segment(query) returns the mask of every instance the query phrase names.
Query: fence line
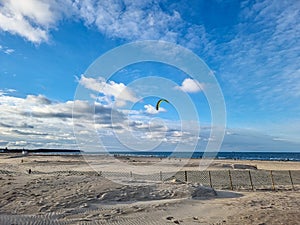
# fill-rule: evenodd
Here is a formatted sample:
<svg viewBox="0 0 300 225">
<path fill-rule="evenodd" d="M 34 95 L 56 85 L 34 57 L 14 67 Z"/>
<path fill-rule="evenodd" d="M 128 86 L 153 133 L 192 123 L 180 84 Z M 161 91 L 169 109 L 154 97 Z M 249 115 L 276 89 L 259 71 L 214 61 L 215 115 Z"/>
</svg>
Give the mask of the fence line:
<svg viewBox="0 0 300 225">
<path fill-rule="evenodd" d="M 300 189 L 300 170 L 287 171 L 263 170 L 206 170 L 204 171 L 179 171 L 175 173 L 161 171 L 157 174 L 153 174 L 145 175 L 137 174 L 130 172 L 130 174 L 117 172 L 102 172 L 102 175 L 107 178 L 112 177 L 120 177 L 125 178 L 129 177 L 132 179 L 144 180 L 159 181 L 166 181 L 176 179 L 177 181 L 186 182 L 199 183 L 205 186 L 211 187 L 217 189 L 240 190 L 292 190 Z"/>
<path fill-rule="evenodd" d="M 179 180 L 186 182 L 195 182 L 200 183 L 205 186 L 209 186 L 216 189 L 244 190 L 291 190 L 296 190 L 296 185 L 300 190 L 300 171 L 277 171 L 271 170 L 269 171 L 263 170 L 213 170 L 211 171 L 180 171 L 175 174 L 171 178 Z"/>
<path fill-rule="evenodd" d="M 273 170 L 207 170 L 203 171 L 189 171 L 167 172 L 160 171 L 159 173 L 149 174 L 145 175 L 129 172 L 87 171 L 55 171 L 49 173 L 59 175 L 61 174 L 82 176 L 80 175 L 101 176 L 108 178 L 136 179 L 137 180 L 166 181 L 175 179 L 182 182 L 198 183 L 210 187 L 217 189 L 240 190 L 253 190 L 251 191 L 260 190 L 300 190 L 300 170 L 291 170 L 287 171 Z M 32 171 L 32 174 L 50 174 L 45 172 Z M 7 173 L 10 171 L 2 171 L 3 174 Z"/>
<path fill-rule="evenodd" d="M 242 190 L 253 190 L 251 191 L 260 190 L 296 190 L 296 186 L 300 190 L 300 170 L 295 171 L 281 171 L 253 170 L 214 170 L 208 171 L 180 171 L 174 174 L 168 172 L 164 172 L 160 171 L 159 174 L 144 175 L 134 174 L 133 175 L 131 171 L 131 177 L 135 179 L 153 180 L 160 181 L 166 181 L 170 180 L 175 179 L 182 182 L 186 182 L 199 183 L 205 186 L 211 187 L 217 189 Z M 108 174 L 104 171 L 104 176 L 108 177 L 114 174 Z"/>
</svg>

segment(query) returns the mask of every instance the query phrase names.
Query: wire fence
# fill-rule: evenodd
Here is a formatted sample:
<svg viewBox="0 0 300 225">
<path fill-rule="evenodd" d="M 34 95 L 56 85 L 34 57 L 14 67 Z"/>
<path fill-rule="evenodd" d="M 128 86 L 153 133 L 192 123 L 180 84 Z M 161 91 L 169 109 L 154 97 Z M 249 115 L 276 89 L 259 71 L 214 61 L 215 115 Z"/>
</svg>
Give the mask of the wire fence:
<svg viewBox="0 0 300 225">
<path fill-rule="evenodd" d="M 296 188 L 300 189 L 300 171 L 277 171 L 255 170 L 216 170 L 214 171 L 180 171 L 181 174 L 187 174 L 183 177 L 185 182 L 195 182 L 218 189 L 243 190 L 296 190 Z M 175 177 L 178 179 L 176 173 Z"/>
<path fill-rule="evenodd" d="M 158 173 L 148 174 L 138 174 L 131 172 L 116 172 L 102 171 L 98 172 L 94 171 L 75 171 L 56 171 L 50 172 L 50 174 L 59 175 L 73 175 L 80 176 L 84 175 L 93 176 L 100 176 L 108 178 L 127 180 L 163 181 L 169 181 L 174 179 L 178 182 L 184 182 L 199 183 L 199 184 L 217 189 L 240 190 L 300 190 L 300 170 L 286 170 L 282 171 L 276 170 L 221 170 L 189 171 L 167 172 L 162 171 Z M 40 174 L 44 172 L 32 171 L 32 174 Z"/>
<path fill-rule="evenodd" d="M 251 170 L 214 170 L 210 171 L 180 171 L 174 174 L 169 172 L 160 172 L 155 174 L 145 175 L 136 174 L 132 173 L 104 172 L 100 175 L 107 177 L 106 178 L 120 176 L 118 177 L 140 180 L 162 181 L 166 181 L 176 179 L 176 181 L 185 182 L 197 183 L 217 189 L 240 190 L 296 190 L 300 190 L 300 170 L 287 171 L 283 171 Z"/>
</svg>

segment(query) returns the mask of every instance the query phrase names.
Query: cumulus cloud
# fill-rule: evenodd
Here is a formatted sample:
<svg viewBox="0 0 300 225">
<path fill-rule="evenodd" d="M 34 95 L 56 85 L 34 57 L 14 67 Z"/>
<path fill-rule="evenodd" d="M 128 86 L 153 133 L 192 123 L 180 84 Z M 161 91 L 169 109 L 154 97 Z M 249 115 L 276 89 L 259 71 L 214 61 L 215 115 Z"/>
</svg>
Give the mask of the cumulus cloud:
<svg viewBox="0 0 300 225">
<path fill-rule="evenodd" d="M 183 91 L 189 93 L 194 93 L 199 92 L 203 90 L 204 85 L 195 80 L 194 80 L 190 78 L 186 78 L 182 83 L 181 86 L 177 87 L 179 86 L 175 87 L 175 88 Z"/>
<path fill-rule="evenodd" d="M 60 143 L 61 148 L 76 148 L 75 141 L 73 134 L 72 123 L 72 105 L 69 103 L 54 103 L 50 101 L 44 96 L 38 95 L 39 96 L 30 95 L 23 98 L 19 97 L 9 96 L 3 93 L 0 97 L 0 108 L 1 114 L 0 119 L 1 121 L 0 125 L 1 137 L 4 141 L 2 146 L 13 147 L 20 147 L 22 146 L 32 148 L 49 146 L 55 147 L 55 144 Z M 61 113 L 68 113 L 68 117 L 61 118 Z"/>
<path fill-rule="evenodd" d="M 167 112 L 165 111 L 167 110 L 162 107 L 159 108 L 159 110 L 155 110 L 157 109 L 153 106 L 149 104 L 145 105 L 144 104 L 145 112 L 148 114 L 158 114 L 160 112 Z"/>
<path fill-rule="evenodd" d="M 98 100 L 103 100 L 107 102 L 105 103 L 111 104 L 113 100 L 114 100 L 117 106 L 123 106 L 128 102 L 135 102 L 138 100 L 133 91 L 128 87 L 122 83 L 117 83 L 113 81 L 109 81 L 107 82 L 97 79 L 85 77 L 86 76 L 82 75 L 79 81 L 79 84 L 88 89 L 102 94 L 105 97 L 100 96 Z"/>
<path fill-rule="evenodd" d="M 41 95 L 35 96 L 37 95 L 27 95 L 26 100 L 28 102 L 34 104 L 38 104 L 47 105 L 51 104 L 51 100 L 47 99 L 45 96 Z"/>
<path fill-rule="evenodd" d="M 0 28 L 5 31 L 15 34 L 19 35 L 32 42 L 37 43 L 48 40 L 48 34 L 47 36 L 48 29 L 55 24 L 56 20 L 55 15 L 51 10 L 50 4 L 46 1 L 33 0 L 21 1 L 8 0 L 6 1 L 1 1 L 0 16 Z"/>
<path fill-rule="evenodd" d="M 2 141 L 2 146 L 14 147 L 23 146 L 34 148 L 37 147 L 45 147 L 76 148 L 76 140 L 74 136 L 73 129 L 78 131 L 79 138 L 78 141 L 84 140 L 85 143 L 90 140 L 90 147 L 96 144 L 95 138 L 106 136 L 111 136 L 115 132 L 129 132 L 133 130 L 140 136 L 144 135 L 144 132 L 149 132 L 149 124 L 143 122 L 141 123 L 137 121 L 132 123 L 128 119 L 122 112 L 96 102 L 92 104 L 86 101 L 79 101 L 81 100 L 62 102 L 51 102 L 47 97 L 40 95 L 29 95 L 24 98 L 9 96 L 3 93 L 0 97 L 0 105 L 1 117 L 0 129 Z M 151 126 L 152 132 L 161 132 L 162 126 Z"/>
<path fill-rule="evenodd" d="M 1 113 L 0 132 L 1 134 L 0 147 L 7 147 L 15 148 L 19 147 L 34 148 L 69 148 L 78 149 L 77 144 L 84 143 L 83 148 L 89 149 L 93 149 L 99 138 L 102 138 L 104 144 L 109 148 L 119 149 L 124 149 L 117 135 L 121 134 L 125 141 L 133 135 L 134 145 L 142 148 L 145 144 L 154 142 L 161 143 L 165 149 L 177 144 L 186 145 L 200 141 L 199 150 L 204 150 L 208 141 L 214 141 L 214 137 L 210 137 L 210 127 L 203 127 L 199 137 L 197 130 L 192 127 L 196 124 L 190 120 L 191 127 L 184 121 L 173 121 L 163 120 L 159 118 L 153 120 L 143 112 L 135 112 L 129 117 L 122 112 L 100 104 L 101 103 L 92 104 L 85 101 L 80 101 L 54 102 L 44 101 L 48 97 L 37 95 L 33 95 L 22 98 L 2 94 L 0 97 L 0 109 Z M 227 130 L 224 142 L 222 147 L 235 150 L 239 148 L 242 150 L 281 148 L 284 147 L 295 148 L 300 146 L 287 141 L 279 140 L 280 136 L 276 137 L 255 133 L 249 131 L 233 130 Z M 74 129 L 78 133 L 79 139 L 74 137 Z M 182 126 L 186 128 L 183 131 Z"/>
<path fill-rule="evenodd" d="M 183 136 L 183 132 L 177 131 L 172 131 L 171 134 L 171 136 L 175 137 L 179 137 Z"/>
</svg>

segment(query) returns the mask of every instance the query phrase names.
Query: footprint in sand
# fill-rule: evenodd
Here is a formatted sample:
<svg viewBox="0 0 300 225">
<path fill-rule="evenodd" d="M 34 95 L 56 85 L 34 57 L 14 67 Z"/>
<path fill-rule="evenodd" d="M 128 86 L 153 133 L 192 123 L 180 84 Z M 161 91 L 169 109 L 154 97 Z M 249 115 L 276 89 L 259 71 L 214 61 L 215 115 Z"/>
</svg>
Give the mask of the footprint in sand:
<svg viewBox="0 0 300 225">
<path fill-rule="evenodd" d="M 178 220 L 174 220 L 176 219 L 172 216 L 168 216 L 167 218 L 166 216 L 166 220 L 171 221 L 176 224 L 180 224 L 180 221 Z"/>
<path fill-rule="evenodd" d="M 170 221 L 174 219 L 174 217 L 170 216 L 166 217 L 166 219 Z"/>
<path fill-rule="evenodd" d="M 112 216 L 109 214 L 99 214 L 99 217 L 102 219 L 110 219 Z"/>
</svg>

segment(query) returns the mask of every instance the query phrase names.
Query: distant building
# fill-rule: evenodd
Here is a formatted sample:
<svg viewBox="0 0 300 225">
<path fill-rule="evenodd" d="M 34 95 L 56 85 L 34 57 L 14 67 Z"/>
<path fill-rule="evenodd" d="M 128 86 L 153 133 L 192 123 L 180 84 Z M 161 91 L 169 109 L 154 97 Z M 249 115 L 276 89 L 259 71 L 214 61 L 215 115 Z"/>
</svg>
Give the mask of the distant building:
<svg viewBox="0 0 300 225">
<path fill-rule="evenodd" d="M 23 150 L 22 153 L 22 155 L 27 155 L 28 153 L 28 151 L 27 150 Z"/>
</svg>

